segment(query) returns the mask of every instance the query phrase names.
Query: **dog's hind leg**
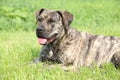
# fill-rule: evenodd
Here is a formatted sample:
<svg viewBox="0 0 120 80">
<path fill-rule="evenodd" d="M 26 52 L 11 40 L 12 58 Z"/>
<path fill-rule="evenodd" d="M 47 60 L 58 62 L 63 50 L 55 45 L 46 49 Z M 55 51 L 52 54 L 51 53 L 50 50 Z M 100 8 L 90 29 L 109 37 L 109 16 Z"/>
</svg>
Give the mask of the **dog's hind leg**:
<svg viewBox="0 0 120 80">
<path fill-rule="evenodd" d="M 116 52 L 113 56 L 111 60 L 111 61 L 115 66 L 116 68 L 120 68 L 120 51 L 118 52 Z"/>
</svg>

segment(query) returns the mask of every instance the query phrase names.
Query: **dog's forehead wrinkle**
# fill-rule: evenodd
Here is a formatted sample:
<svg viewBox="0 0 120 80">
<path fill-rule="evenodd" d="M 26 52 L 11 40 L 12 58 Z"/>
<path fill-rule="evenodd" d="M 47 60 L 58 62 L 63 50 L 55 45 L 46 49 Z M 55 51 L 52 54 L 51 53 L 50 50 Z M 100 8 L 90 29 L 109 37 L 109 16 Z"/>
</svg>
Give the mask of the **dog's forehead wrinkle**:
<svg viewBox="0 0 120 80">
<path fill-rule="evenodd" d="M 46 17 L 47 19 L 48 15 L 49 14 L 45 13 L 40 16 L 45 19 Z"/>
</svg>

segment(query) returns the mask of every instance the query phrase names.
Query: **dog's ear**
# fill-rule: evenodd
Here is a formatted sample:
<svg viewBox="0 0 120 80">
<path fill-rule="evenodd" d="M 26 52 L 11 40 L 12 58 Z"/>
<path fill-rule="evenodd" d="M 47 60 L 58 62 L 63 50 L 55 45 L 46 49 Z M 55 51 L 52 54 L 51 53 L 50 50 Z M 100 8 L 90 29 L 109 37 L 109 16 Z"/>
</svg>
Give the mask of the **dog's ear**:
<svg viewBox="0 0 120 80">
<path fill-rule="evenodd" d="M 62 17 L 62 21 L 64 26 L 67 32 L 67 28 L 68 29 L 70 25 L 73 20 L 73 15 L 67 11 L 57 11 L 58 14 Z"/>
<path fill-rule="evenodd" d="M 43 8 L 37 11 L 36 12 L 36 18 L 46 9 Z"/>
<path fill-rule="evenodd" d="M 38 21 L 38 16 L 46 9 L 43 8 L 41 9 L 35 12 L 37 13 L 35 15 L 37 20 L 36 21 L 36 25 Z"/>
</svg>

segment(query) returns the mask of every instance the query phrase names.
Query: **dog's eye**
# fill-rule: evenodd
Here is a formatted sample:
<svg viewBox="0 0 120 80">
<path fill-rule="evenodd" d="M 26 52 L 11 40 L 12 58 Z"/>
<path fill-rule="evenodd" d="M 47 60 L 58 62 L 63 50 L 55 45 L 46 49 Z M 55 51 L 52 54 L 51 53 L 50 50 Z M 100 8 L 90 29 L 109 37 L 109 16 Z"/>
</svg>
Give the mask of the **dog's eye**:
<svg viewBox="0 0 120 80">
<path fill-rule="evenodd" d="M 38 21 L 42 22 L 43 20 L 43 18 L 38 18 Z"/>
<path fill-rule="evenodd" d="M 55 22 L 55 20 L 53 19 L 49 19 L 49 22 Z"/>
</svg>

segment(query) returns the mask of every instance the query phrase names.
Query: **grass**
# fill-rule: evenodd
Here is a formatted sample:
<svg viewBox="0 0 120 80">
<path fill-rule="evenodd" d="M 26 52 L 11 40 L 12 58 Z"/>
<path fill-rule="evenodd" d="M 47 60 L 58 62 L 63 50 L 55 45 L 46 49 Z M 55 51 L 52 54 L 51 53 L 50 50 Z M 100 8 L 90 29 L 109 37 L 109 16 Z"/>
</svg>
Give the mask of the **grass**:
<svg viewBox="0 0 120 80">
<path fill-rule="evenodd" d="M 2 36 L 2 40 L 1 38 L 0 41 L 2 44 L 0 44 L 0 52 L 2 52 L 2 54 L 0 56 L 1 60 L 0 61 L 1 65 L 0 66 L 0 80 L 67 80 L 80 80 L 78 79 L 85 80 L 89 79 L 96 80 L 119 80 L 120 78 L 119 74 L 120 74 L 119 70 L 116 70 L 112 64 L 106 64 L 102 69 L 96 68 L 98 67 L 92 68 L 87 68 L 85 67 L 80 69 L 79 73 L 74 72 L 70 71 L 68 72 L 64 72 L 59 66 L 56 68 L 51 70 L 47 68 L 44 68 L 41 64 L 33 65 L 27 65 L 25 64 L 33 59 L 38 56 L 40 46 L 39 46 L 35 36 L 35 33 L 33 32 L 26 32 L 22 31 L 11 33 L 2 31 L 1 33 L 0 31 L 0 36 Z M 16 35 L 17 33 L 17 37 Z"/>
<path fill-rule="evenodd" d="M 120 1 L 118 0 L 109 0 L 109 2 L 104 0 L 58 0 L 60 1 L 54 0 L 41 0 L 37 1 L 33 0 L 29 1 L 30 0 L 1 0 L 0 3 L 0 11 L 1 9 L 0 16 L 0 80 L 120 80 L 120 70 L 115 69 L 113 65 L 111 64 L 105 64 L 101 69 L 96 67 L 88 68 L 86 67 L 80 68 L 79 72 L 68 71 L 68 72 L 63 71 L 59 66 L 54 69 L 49 69 L 42 66 L 42 64 L 32 65 L 26 65 L 26 63 L 32 60 L 38 56 L 39 56 L 39 51 L 41 47 L 38 43 L 37 40 L 35 33 L 35 28 L 36 28 L 34 15 L 35 11 L 43 7 L 49 9 L 66 10 L 74 14 L 74 20 L 72 24 L 72 28 L 73 27 L 80 31 L 87 31 L 96 34 L 107 35 L 120 36 Z"/>
</svg>

